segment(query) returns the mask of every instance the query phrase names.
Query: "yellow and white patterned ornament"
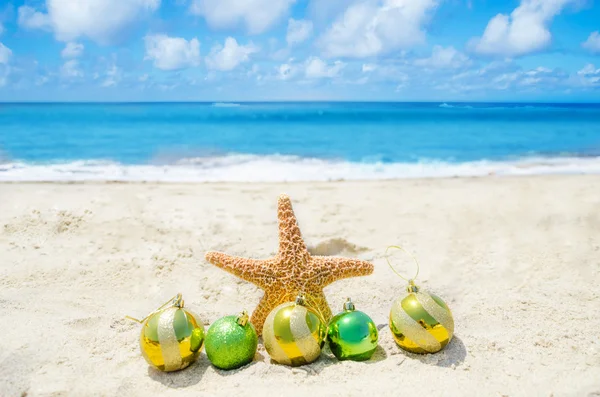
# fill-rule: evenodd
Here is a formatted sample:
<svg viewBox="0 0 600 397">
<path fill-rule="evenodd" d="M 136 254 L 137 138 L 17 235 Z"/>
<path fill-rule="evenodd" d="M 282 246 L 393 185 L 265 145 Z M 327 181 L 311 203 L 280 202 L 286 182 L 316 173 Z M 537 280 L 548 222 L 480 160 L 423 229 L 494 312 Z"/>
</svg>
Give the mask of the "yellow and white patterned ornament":
<svg viewBox="0 0 600 397">
<path fill-rule="evenodd" d="M 205 336 L 203 324 L 195 315 L 184 309 L 184 304 L 181 293 L 141 321 L 127 317 L 143 324 L 139 341 L 142 355 L 150 365 L 162 371 L 169 372 L 184 369 L 197 359 L 203 346 Z"/>
<path fill-rule="evenodd" d="M 389 322 L 391 331 L 396 342 L 403 349 L 413 353 L 434 353 L 443 349 L 452 339 L 454 331 L 454 321 L 450 310 L 443 300 L 435 295 L 420 291 L 411 279 L 407 288 L 407 294 L 397 299 L 392 305 Z"/>
<path fill-rule="evenodd" d="M 454 332 L 454 321 L 451 311 L 443 300 L 437 296 L 420 290 L 415 284 L 413 279 L 409 279 L 405 294 L 394 301 L 390 311 L 389 326 L 396 342 L 401 348 L 409 352 L 422 354 L 429 353 L 435 353 L 443 349 L 452 339 Z M 418 277 L 419 269 L 418 262 L 415 257 L 400 247 L 392 246 L 388 248 L 397 248 L 409 254 L 417 265 L 417 271 L 414 278 Z M 388 264 L 397 275 L 404 279 L 393 267 L 388 260 Z"/>
<path fill-rule="evenodd" d="M 313 362 L 319 357 L 326 335 L 326 328 L 319 315 L 305 305 L 303 296 L 299 296 L 295 302 L 283 303 L 272 310 L 267 317 L 263 326 L 263 343 L 271 358 L 278 363 L 293 366 L 299 366 Z"/>
</svg>

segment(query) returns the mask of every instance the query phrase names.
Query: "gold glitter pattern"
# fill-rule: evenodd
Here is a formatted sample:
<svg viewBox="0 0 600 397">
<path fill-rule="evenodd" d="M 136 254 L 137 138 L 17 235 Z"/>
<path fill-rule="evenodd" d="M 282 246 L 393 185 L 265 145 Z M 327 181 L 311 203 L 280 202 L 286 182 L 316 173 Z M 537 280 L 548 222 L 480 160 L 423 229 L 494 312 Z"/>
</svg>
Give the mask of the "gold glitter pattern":
<svg viewBox="0 0 600 397">
<path fill-rule="evenodd" d="M 416 295 L 418 300 L 426 311 L 434 318 L 452 335 L 454 331 L 454 322 L 453 318 L 449 309 L 441 306 L 428 294 L 420 292 L 417 292 Z"/>
<path fill-rule="evenodd" d="M 309 328 L 308 323 L 309 319 L 307 317 L 309 314 L 306 308 L 301 306 L 296 306 L 296 308 L 292 313 L 290 320 L 290 328 L 296 339 L 296 344 L 303 357 L 318 357 L 321 351 L 320 342 L 317 340 L 318 336 L 313 334 L 313 330 Z"/>
<path fill-rule="evenodd" d="M 287 365 L 291 365 L 291 361 L 286 353 L 283 348 L 277 341 L 273 327 L 266 327 L 263 331 L 263 340 L 265 348 L 273 359 L 274 360 L 281 364 Z M 265 321 L 266 324 L 272 324 L 277 313 L 285 304 L 280 305 L 271 312 Z"/>
<path fill-rule="evenodd" d="M 454 330 L 454 322 L 451 312 L 442 300 L 438 297 L 430 295 L 424 292 L 410 292 L 393 303 L 390 313 L 390 328 L 396 342 L 401 348 L 414 353 L 435 353 L 444 348 L 451 340 Z"/>
<path fill-rule="evenodd" d="M 266 292 L 252 314 L 251 321 L 256 328 L 257 332 L 261 333 L 266 318 L 273 309 L 283 303 L 293 301 L 299 293 L 303 293 L 310 298 L 310 305 L 328 321 L 332 315 L 331 310 L 323 293 L 324 287 L 338 280 L 351 277 L 370 275 L 373 271 L 373 265 L 369 262 L 353 259 L 310 255 L 303 240 L 292 206 L 290 198 L 286 195 L 281 195 L 278 200 L 279 250 L 277 255 L 273 258 L 262 260 L 258 260 L 232 256 L 217 252 L 206 252 L 206 261 L 256 285 Z"/>
<path fill-rule="evenodd" d="M 144 321 L 140 335 L 140 347 L 143 356 L 150 365 L 162 371 L 175 371 L 185 368 L 197 359 L 203 346 L 204 340 L 204 330 L 201 322 L 198 322 L 194 315 L 179 307 L 172 307 L 158 311 L 150 316 Z"/>
<path fill-rule="evenodd" d="M 397 328 L 399 332 L 393 332 L 393 335 L 396 341 L 399 345 L 407 344 L 412 347 L 421 349 L 427 352 L 436 352 L 441 350 L 441 346 L 434 336 L 429 333 L 425 328 L 406 313 L 401 306 L 401 301 L 399 300 L 394 303 L 390 316 L 390 324 L 393 324 Z"/>
<path fill-rule="evenodd" d="M 322 341 L 325 336 L 325 327 L 316 314 L 303 306 L 290 302 L 278 306 L 269 315 L 264 323 L 263 336 L 264 346 L 272 359 L 281 364 L 297 366 L 313 362 L 318 358 L 321 352 Z"/>
<path fill-rule="evenodd" d="M 158 337 L 164 361 L 164 367 L 165 371 L 172 371 L 180 369 L 182 365 L 182 360 L 176 335 L 173 326 L 175 314 L 179 309 L 174 307 L 165 310 L 160 316 L 158 326 Z"/>
</svg>

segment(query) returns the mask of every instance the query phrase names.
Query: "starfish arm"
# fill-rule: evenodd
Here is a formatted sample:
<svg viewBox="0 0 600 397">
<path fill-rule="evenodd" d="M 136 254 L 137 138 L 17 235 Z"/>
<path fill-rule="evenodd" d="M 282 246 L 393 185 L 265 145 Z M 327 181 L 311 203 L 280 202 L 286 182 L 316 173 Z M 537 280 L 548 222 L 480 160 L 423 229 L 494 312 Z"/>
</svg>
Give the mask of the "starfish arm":
<svg viewBox="0 0 600 397">
<path fill-rule="evenodd" d="M 354 259 L 324 256 L 312 256 L 313 266 L 317 269 L 317 273 L 320 277 L 320 285 L 325 286 L 332 283 L 337 280 L 347 278 L 359 276 L 364 276 L 372 274 L 374 267 L 372 263 L 365 261 Z"/>
<path fill-rule="evenodd" d="M 258 260 L 228 255 L 223 253 L 211 251 L 206 253 L 205 257 L 207 261 L 216 266 L 242 279 L 252 283 L 263 289 L 269 286 L 275 279 L 272 272 L 272 260 Z"/>
<path fill-rule="evenodd" d="M 294 260 L 308 260 L 309 253 L 308 252 L 295 216 L 290 198 L 287 195 L 283 194 L 278 197 L 278 214 L 279 236 L 279 256 L 286 258 L 294 258 Z"/>
</svg>

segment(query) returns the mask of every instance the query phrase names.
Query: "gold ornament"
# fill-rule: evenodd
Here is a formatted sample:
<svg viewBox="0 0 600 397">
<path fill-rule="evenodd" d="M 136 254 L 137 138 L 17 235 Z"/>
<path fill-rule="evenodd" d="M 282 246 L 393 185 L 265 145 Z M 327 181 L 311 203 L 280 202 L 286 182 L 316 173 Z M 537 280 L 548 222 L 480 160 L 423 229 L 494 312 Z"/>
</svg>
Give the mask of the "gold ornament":
<svg viewBox="0 0 600 397">
<path fill-rule="evenodd" d="M 399 298 L 393 303 L 390 313 L 390 328 L 397 344 L 402 348 L 413 353 L 434 353 L 443 349 L 451 341 L 454 330 L 454 321 L 450 310 L 442 299 L 434 295 L 419 291 L 418 287 L 410 280 L 406 295 Z"/>
<path fill-rule="evenodd" d="M 281 303 L 293 301 L 298 294 L 302 292 L 311 297 L 315 303 L 310 305 L 323 314 L 324 321 L 330 320 L 332 314 L 323 292 L 324 287 L 338 280 L 351 277 L 369 275 L 374 271 L 371 263 L 355 259 L 338 258 L 327 256 L 312 256 L 308 251 L 302 237 L 292 206 L 290 198 L 286 195 L 281 195 L 278 200 L 279 242 L 279 252 L 273 259 L 259 260 L 237 257 L 217 252 L 206 252 L 206 261 L 256 285 L 265 291 L 264 295 L 258 306 L 252 314 L 251 320 L 260 336 L 266 316 Z"/>
<path fill-rule="evenodd" d="M 179 294 L 142 320 L 138 320 L 128 316 L 128 318 L 143 324 L 140 336 L 140 348 L 143 356 L 150 365 L 162 371 L 169 372 L 184 369 L 196 360 L 200 353 L 204 343 L 204 328 L 201 322 L 192 313 L 183 309 L 184 305 L 183 296 Z"/>
<path fill-rule="evenodd" d="M 263 343 L 271 358 L 278 363 L 293 366 L 299 366 L 313 362 L 319 357 L 326 335 L 326 328 L 319 315 L 304 305 L 304 300 L 303 296 L 298 296 L 295 302 L 289 302 L 281 304 L 271 311 L 264 322 L 263 331 Z"/>
<path fill-rule="evenodd" d="M 413 353 L 434 353 L 443 349 L 452 339 L 454 331 L 454 321 L 451 311 L 443 300 L 435 295 L 422 291 L 415 285 L 414 280 L 410 279 L 405 295 L 398 298 L 393 304 L 390 312 L 389 325 L 396 343 L 403 349 Z M 418 277 L 418 261 L 413 257 L 417 265 L 417 272 L 414 278 Z M 403 278 L 390 264 L 393 271 L 398 275 Z M 393 245 L 391 248 L 403 249 Z"/>
</svg>

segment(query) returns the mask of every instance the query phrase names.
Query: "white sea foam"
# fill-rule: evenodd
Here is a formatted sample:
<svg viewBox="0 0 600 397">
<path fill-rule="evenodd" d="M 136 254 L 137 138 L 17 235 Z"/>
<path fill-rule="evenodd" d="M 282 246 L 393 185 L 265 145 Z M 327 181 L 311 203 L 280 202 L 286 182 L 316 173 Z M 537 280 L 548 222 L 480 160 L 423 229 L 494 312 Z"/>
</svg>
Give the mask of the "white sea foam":
<svg viewBox="0 0 600 397">
<path fill-rule="evenodd" d="M 237 103 L 223 102 L 217 102 L 212 104 L 213 107 L 239 107 L 242 105 Z"/>
<path fill-rule="evenodd" d="M 600 174 L 600 157 L 578 158 L 531 158 L 519 160 L 498 162 L 492 161 L 482 161 L 459 163 L 451 163 L 432 161 L 424 161 L 417 163 L 364 163 L 326 160 L 275 155 L 266 156 L 244 155 L 226 155 L 228 156 L 190 158 L 181 160 L 174 165 L 128 165 L 99 161 L 79 161 L 61 164 L 37 165 L 17 162 L 0 164 L 0 181 L 130 181 L 195 182 L 235 181 L 248 182 L 303 181 L 354 180 L 371 180 L 440 177 L 502 175 L 561 174 Z"/>
<path fill-rule="evenodd" d="M 474 108 L 470 105 L 458 105 L 456 104 L 452 105 L 447 103 L 443 103 L 438 106 L 441 108 L 454 108 L 467 109 L 471 109 Z"/>
</svg>

